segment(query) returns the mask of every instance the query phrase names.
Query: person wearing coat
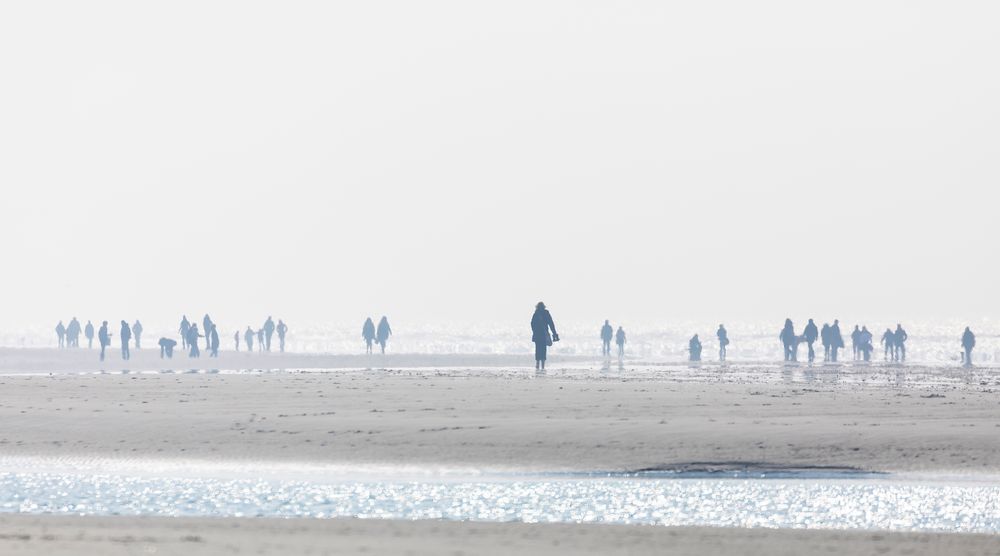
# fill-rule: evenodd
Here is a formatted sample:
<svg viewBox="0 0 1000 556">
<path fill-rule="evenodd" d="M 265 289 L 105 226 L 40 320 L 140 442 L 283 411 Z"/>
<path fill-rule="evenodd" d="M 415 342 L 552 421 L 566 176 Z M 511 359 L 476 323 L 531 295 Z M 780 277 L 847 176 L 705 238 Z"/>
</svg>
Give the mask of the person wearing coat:
<svg viewBox="0 0 1000 556">
<path fill-rule="evenodd" d="M 544 302 L 539 302 L 531 319 L 532 341 L 535 345 L 535 355 L 536 369 L 540 370 L 544 370 L 545 363 L 547 355 L 547 348 L 559 339 L 550 313 L 546 308 Z"/>
</svg>

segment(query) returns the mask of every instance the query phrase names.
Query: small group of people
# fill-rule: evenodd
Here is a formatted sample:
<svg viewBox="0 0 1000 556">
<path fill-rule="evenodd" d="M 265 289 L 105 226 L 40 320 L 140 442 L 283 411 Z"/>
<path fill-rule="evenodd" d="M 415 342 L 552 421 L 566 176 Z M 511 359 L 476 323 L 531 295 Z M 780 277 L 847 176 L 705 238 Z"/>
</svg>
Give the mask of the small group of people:
<svg viewBox="0 0 1000 556">
<path fill-rule="evenodd" d="M 620 360 L 624 357 L 624 348 L 626 341 L 626 334 L 621 325 L 615 332 L 608 319 L 606 320 L 600 331 L 600 335 L 602 342 L 602 355 L 609 358 L 611 354 L 611 343 L 613 339 L 618 346 L 618 356 Z"/>
<path fill-rule="evenodd" d="M 179 328 L 183 348 L 189 350 L 189 357 L 196 358 L 200 356 L 200 351 L 198 345 L 198 338 L 205 337 L 206 347 L 211 357 L 218 357 L 220 342 L 218 328 L 207 313 L 202 320 L 203 334 L 199 331 L 197 323 L 191 323 L 184 314 Z M 255 330 L 249 325 L 243 335 L 247 352 L 253 352 L 255 338 L 258 346 L 258 351 L 270 351 L 273 334 L 277 333 L 280 352 L 284 352 L 288 327 L 280 318 L 277 323 L 269 315 L 260 329 Z M 177 346 L 175 342 L 166 349 L 162 342 L 169 339 L 163 338 L 161 342 L 161 356 L 171 357 L 173 346 Z M 241 332 L 236 330 L 233 337 L 235 351 L 240 351 Z"/>
<path fill-rule="evenodd" d="M 895 331 L 887 327 L 880 340 L 884 350 L 884 361 L 904 362 L 906 358 L 906 350 L 905 343 L 908 339 L 908 333 L 902 328 L 901 324 L 898 324 Z"/>
<path fill-rule="evenodd" d="M 85 326 L 81 326 L 77 318 L 73 317 L 68 326 L 59 321 L 55 329 L 57 335 L 59 348 L 78 348 L 80 334 L 87 338 L 88 349 L 91 349 L 95 335 L 95 328 L 89 319 Z M 140 350 L 143 327 L 140 321 L 136 320 L 134 324 L 130 325 L 122 319 L 120 331 L 121 351 L 123 360 L 129 360 L 131 355 L 130 345 L 134 337 L 135 349 Z M 112 334 L 108 330 L 108 321 L 103 321 L 101 327 L 96 333 L 100 349 L 100 361 L 105 360 L 106 348 L 110 346 Z"/>
<path fill-rule="evenodd" d="M 373 343 L 377 343 L 380 347 L 382 355 L 384 354 L 387 342 L 392 333 L 392 331 L 386 316 L 382 316 L 377 326 L 374 323 L 371 317 L 366 318 L 362 330 L 362 337 L 366 345 L 366 353 L 370 355 L 373 351 Z"/>
</svg>

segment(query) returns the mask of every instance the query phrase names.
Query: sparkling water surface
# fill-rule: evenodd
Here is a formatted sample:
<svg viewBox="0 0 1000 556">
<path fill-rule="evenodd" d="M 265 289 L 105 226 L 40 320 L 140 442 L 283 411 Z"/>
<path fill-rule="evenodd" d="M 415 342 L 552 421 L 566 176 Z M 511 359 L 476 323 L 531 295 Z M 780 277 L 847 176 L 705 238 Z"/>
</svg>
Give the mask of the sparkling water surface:
<svg viewBox="0 0 1000 556">
<path fill-rule="evenodd" d="M 596 477 L 543 475 L 433 478 L 416 480 L 291 480 L 207 477 L 4 472 L 0 476 L 0 511 L 92 515 L 137 515 L 239 517 L 340 517 L 538 522 L 637 524 L 655 525 L 857 529 L 916 531 L 1000 532 L 1000 485 L 985 480 L 949 482 L 884 478 L 681 478 L 618 476 Z"/>
</svg>

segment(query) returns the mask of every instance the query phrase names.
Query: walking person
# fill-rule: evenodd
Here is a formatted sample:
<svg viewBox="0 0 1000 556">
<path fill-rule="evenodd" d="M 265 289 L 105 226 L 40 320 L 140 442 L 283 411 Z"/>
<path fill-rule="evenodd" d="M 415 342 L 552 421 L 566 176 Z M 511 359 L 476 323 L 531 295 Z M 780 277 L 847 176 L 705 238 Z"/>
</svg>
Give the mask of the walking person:
<svg viewBox="0 0 1000 556">
<path fill-rule="evenodd" d="M 376 333 L 375 325 L 369 316 L 363 324 L 362 336 L 366 344 L 366 353 L 370 355 L 373 351 L 373 343 L 375 339 Z"/>
<path fill-rule="evenodd" d="M 60 320 L 55 328 L 56 333 L 58 338 L 58 347 L 61 349 L 65 347 L 66 328 Z"/>
<path fill-rule="evenodd" d="M 813 345 L 819 335 L 817 327 L 812 319 L 809 319 L 807 324 L 803 331 L 803 335 L 808 347 L 808 362 L 812 363 L 815 359 L 815 353 Z"/>
<path fill-rule="evenodd" d="M 864 361 L 868 363 L 871 359 L 871 354 L 874 349 L 873 342 L 873 334 L 868 330 L 866 326 L 863 326 L 859 334 L 859 339 L 858 348 Z"/>
<path fill-rule="evenodd" d="M 278 335 L 279 341 L 279 349 L 282 354 L 285 350 L 285 339 L 288 329 L 287 325 L 280 319 L 279 320 L 276 329 Z"/>
<path fill-rule="evenodd" d="M 830 324 L 824 323 L 820 331 L 820 337 L 824 350 L 824 362 L 830 362 L 831 337 Z"/>
<path fill-rule="evenodd" d="M 844 339 L 843 339 L 839 325 L 839 320 L 835 320 L 830 329 L 831 353 L 831 362 L 838 362 L 838 350 L 845 347 Z"/>
<path fill-rule="evenodd" d="M 265 337 L 265 347 L 266 351 L 271 352 L 271 342 L 272 336 L 275 330 L 275 325 L 273 321 L 271 316 L 268 316 L 263 326 Z"/>
<path fill-rule="evenodd" d="M 217 358 L 220 344 L 220 342 L 217 325 L 213 323 L 210 335 L 210 342 L 209 342 L 211 349 L 210 353 L 210 357 Z"/>
<path fill-rule="evenodd" d="M 886 329 L 881 338 L 881 343 L 884 348 L 884 361 L 896 361 L 896 340 L 894 332 L 889 328 Z"/>
<path fill-rule="evenodd" d="M 607 319 L 601 329 L 600 335 L 602 342 L 602 355 L 606 357 L 610 357 L 611 342 L 613 338 L 614 330 Z"/>
<path fill-rule="evenodd" d="M 135 349 L 140 351 L 141 347 L 141 339 L 143 328 L 139 320 L 136 320 L 132 327 L 132 331 L 135 341 Z"/>
<path fill-rule="evenodd" d="M 81 328 L 79 322 L 76 317 L 73 317 L 66 329 L 66 346 L 75 348 L 79 347 L 79 336 L 81 332 Z"/>
<path fill-rule="evenodd" d="M 727 347 L 730 343 L 727 331 L 721 323 L 717 331 L 717 336 L 719 343 L 719 361 L 723 363 L 726 359 L 727 353 Z"/>
<path fill-rule="evenodd" d="M 98 332 L 98 338 L 101 350 L 100 355 L 100 362 L 105 360 L 105 349 L 110 346 L 110 341 L 111 335 L 108 330 L 108 322 L 104 320 Z"/>
<path fill-rule="evenodd" d="M 392 332 L 388 322 L 386 316 L 382 316 L 376 330 L 376 342 L 380 345 L 382 354 L 384 354 L 388 338 L 391 336 Z"/>
<path fill-rule="evenodd" d="M 189 336 L 190 324 L 188 320 L 184 314 L 182 320 L 180 324 L 179 330 L 181 337 L 182 349 L 187 349 L 187 341 Z"/>
<path fill-rule="evenodd" d="M 858 325 L 856 325 L 850 336 L 852 343 L 853 358 L 855 361 L 859 360 L 860 356 L 861 331 Z"/>
<path fill-rule="evenodd" d="M 906 356 L 906 350 L 905 343 L 908 339 L 908 333 L 902 328 L 901 324 L 897 324 L 897 328 L 894 334 L 895 338 L 896 360 L 901 362 L 905 362 Z"/>
<path fill-rule="evenodd" d="M 559 337 L 556 331 L 553 320 L 550 313 L 543 302 L 538 302 L 531 320 L 532 341 L 535 345 L 535 358 L 536 370 L 544 370 L 547 357 L 547 349 L 555 342 L 559 341 Z"/>
<path fill-rule="evenodd" d="M 784 352 L 784 360 L 787 362 L 797 362 L 797 348 L 798 338 L 795 333 L 793 323 L 790 319 L 786 319 L 784 326 L 778 337 L 782 343 Z"/>
<path fill-rule="evenodd" d="M 626 336 L 625 332 L 620 325 L 615 335 L 616 343 L 618 347 L 618 356 L 620 360 L 624 357 L 624 348 L 626 341 Z"/>
<path fill-rule="evenodd" d="M 971 366 L 972 364 L 971 353 L 976 344 L 976 340 L 975 336 L 968 326 L 966 327 L 961 340 L 962 346 L 964 351 L 963 356 L 963 362 L 965 366 Z"/>
<path fill-rule="evenodd" d="M 94 338 L 95 332 L 93 324 L 88 320 L 88 321 L 84 329 L 84 334 L 87 339 L 88 343 L 88 349 L 92 349 L 92 342 Z"/>
<path fill-rule="evenodd" d="M 189 348 L 189 358 L 199 358 L 200 354 L 198 338 L 202 337 L 198 329 L 197 324 L 191 324 L 188 329 L 187 344 Z"/>
<path fill-rule="evenodd" d="M 244 338 L 246 346 L 247 351 L 252 355 L 253 351 L 253 347 L 255 334 L 250 326 L 248 326 L 244 334 Z"/>
<path fill-rule="evenodd" d="M 122 360 L 130 360 L 130 354 L 129 345 L 132 335 L 131 329 L 127 321 L 123 320 L 121 322 L 120 336 L 122 355 Z"/>
</svg>

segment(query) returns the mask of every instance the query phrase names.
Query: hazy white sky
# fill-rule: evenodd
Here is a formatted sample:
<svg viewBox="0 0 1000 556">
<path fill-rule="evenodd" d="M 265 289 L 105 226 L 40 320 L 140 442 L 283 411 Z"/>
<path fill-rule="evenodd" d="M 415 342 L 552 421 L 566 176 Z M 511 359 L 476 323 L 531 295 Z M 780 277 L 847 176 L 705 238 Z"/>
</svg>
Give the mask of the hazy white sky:
<svg viewBox="0 0 1000 556">
<path fill-rule="evenodd" d="M 535 301 L 543 298 L 563 318 L 779 317 L 786 315 L 995 315 L 1000 312 L 996 240 L 1000 142 L 1000 4 L 993 2 L 530 2 L 5 2 L 0 5 L 0 230 L 4 238 L 3 320 L 36 323 L 68 318 L 172 320 L 181 312 L 255 322 L 269 312 L 293 322 L 356 319 L 384 313 L 412 320 L 526 320 Z"/>
</svg>

